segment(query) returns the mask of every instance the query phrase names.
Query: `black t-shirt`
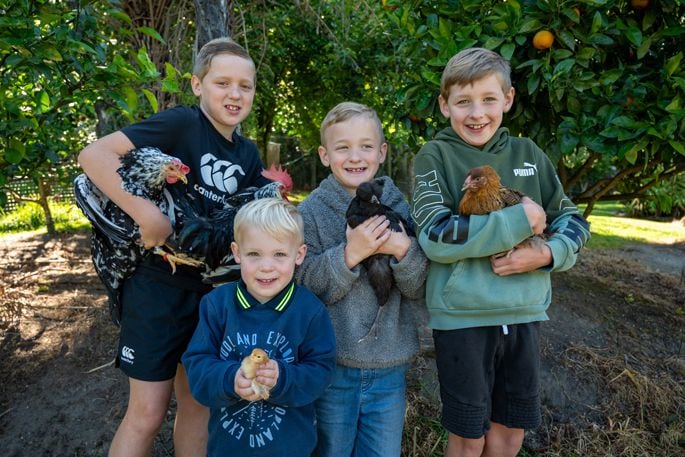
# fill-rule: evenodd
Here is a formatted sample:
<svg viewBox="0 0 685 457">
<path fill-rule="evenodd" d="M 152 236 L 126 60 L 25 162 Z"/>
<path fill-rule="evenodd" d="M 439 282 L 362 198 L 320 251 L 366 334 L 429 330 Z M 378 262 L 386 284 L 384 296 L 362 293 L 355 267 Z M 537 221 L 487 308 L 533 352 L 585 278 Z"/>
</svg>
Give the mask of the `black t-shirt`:
<svg viewBox="0 0 685 457">
<path fill-rule="evenodd" d="M 234 132 L 231 142 L 221 135 L 197 106 L 179 106 L 155 114 L 141 122 L 127 126 L 121 130 L 136 147 L 151 146 L 179 159 L 190 168 L 186 190 L 193 205 L 200 214 L 207 215 L 212 208 L 222 203 L 223 199 L 247 187 L 264 185 L 270 181 L 260 175 L 263 168 L 256 145 Z M 164 279 L 169 280 L 170 267 L 157 256 L 149 256 L 142 266 L 146 269 L 163 273 Z M 199 279 L 198 269 L 180 266 L 175 276 L 179 281 L 183 275 Z M 173 186 L 184 185 L 178 183 Z"/>
</svg>

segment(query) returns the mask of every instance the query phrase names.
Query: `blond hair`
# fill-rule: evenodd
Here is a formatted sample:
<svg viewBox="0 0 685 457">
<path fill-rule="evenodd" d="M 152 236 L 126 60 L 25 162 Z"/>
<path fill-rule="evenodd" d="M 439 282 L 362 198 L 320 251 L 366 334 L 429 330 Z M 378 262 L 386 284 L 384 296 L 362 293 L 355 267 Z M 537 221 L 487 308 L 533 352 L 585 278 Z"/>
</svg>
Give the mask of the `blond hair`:
<svg viewBox="0 0 685 457">
<path fill-rule="evenodd" d="M 226 54 L 236 56 L 248 60 L 254 67 L 254 62 L 247 51 L 240 45 L 231 39 L 225 37 L 214 39 L 208 42 L 201 48 L 196 57 L 193 69 L 193 74 L 202 80 L 209 70 L 213 58 L 221 54 Z"/>
<path fill-rule="evenodd" d="M 441 79 L 440 93 L 444 99 L 448 99 L 450 88 L 455 85 L 464 86 L 494 74 L 499 79 L 504 93 L 507 93 L 511 88 L 510 63 L 496 52 L 483 48 L 474 47 L 462 50 L 451 58 L 446 65 L 443 71 Z"/>
<path fill-rule="evenodd" d="M 234 238 L 236 243 L 240 244 L 239 240 L 246 227 L 254 227 L 274 238 L 280 240 L 290 239 L 294 240 L 300 245 L 304 243 L 304 226 L 302 218 L 296 207 L 287 201 L 279 198 L 262 198 L 250 202 L 239 209 L 234 220 Z"/>
<path fill-rule="evenodd" d="M 385 138 L 380 120 L 375 110 L 365 105 L 354 102 L 342 102 L 329 111 L 322 122 L 320 129 L 321 145 L 325 145 L 325 133 L 328 128 L 335 124 L 346 121 L 352 118 L 359 116 L 365 117 L 372 122 L 374 122 L 379 134 L 380 143 L 385 143 Z"/>
</svg>

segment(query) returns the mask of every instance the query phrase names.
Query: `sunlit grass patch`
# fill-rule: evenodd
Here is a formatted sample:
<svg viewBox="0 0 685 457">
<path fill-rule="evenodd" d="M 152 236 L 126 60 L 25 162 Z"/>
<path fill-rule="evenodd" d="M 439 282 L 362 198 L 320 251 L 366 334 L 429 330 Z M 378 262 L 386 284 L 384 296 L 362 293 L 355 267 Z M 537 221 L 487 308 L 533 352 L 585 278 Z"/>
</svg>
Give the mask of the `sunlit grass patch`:
<svg viewBox="0 0 685 457">
<path fill-rule="evenodd" d="M 12 233 L 45 230 L 45 216 L 41 207 L 35 203 L 24 203 L 17 209 L 11 212 L 5 213 L 0 212 L 0 233 Z M 72 204 L 63 202 L 55 202 L 51 201 L 49 204 L 57 232 L 67 232 L 87 228 L 91 226 L 79 208 Z"/>
</svg>

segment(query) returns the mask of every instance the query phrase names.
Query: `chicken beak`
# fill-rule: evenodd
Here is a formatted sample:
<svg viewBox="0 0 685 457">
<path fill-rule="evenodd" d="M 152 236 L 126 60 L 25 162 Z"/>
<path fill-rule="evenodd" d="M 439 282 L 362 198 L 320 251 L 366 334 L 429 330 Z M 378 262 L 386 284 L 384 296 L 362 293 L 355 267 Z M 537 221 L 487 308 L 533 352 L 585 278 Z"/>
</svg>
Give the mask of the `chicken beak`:
<svg viewBox="0 0 685 457">
<path fill-rule="evenodd" d="M 471 182 L 471 176 L 467 176 L 461 189 L 463 191 L 467 190 L 470 186 Z"/>
</svg>

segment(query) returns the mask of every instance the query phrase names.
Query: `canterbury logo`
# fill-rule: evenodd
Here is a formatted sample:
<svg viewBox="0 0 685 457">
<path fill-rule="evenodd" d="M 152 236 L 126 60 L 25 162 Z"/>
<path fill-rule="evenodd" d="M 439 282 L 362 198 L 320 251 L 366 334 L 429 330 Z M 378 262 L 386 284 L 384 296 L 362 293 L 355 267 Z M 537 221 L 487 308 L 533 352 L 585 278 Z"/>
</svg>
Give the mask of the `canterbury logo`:
<svg viewBox="0 0 685 457">
<path fill-rule="evenodd" d="M 134 360 L 135 356 L 134 357 L 135 350 L 126 346 L 124 346 L 121 351 L 121 358 L 122 360 L 132 364 Z"/>
<path fill-rule="evenodd" d="M 238 175 L 245 175 L 244 171 L 240 165 L 235 165 L 230 162 L 223 160 L 219 160 L 212 154 L 204 154 L 201 159 L 201 174 L 204 184 L 217 189 L 221 192 L 231 194 L 235 193 L 238 187 L 238 181 L 235 176 Z"/>
<path fill-rule="evenodd" d="M 524 161 L 523 166 L 527 168 L 519 168 L 513 169 L 514 176 L 534 176 L 537 172 L 537 168 L 536 164 L 529 163 Z"/>
</svg>

